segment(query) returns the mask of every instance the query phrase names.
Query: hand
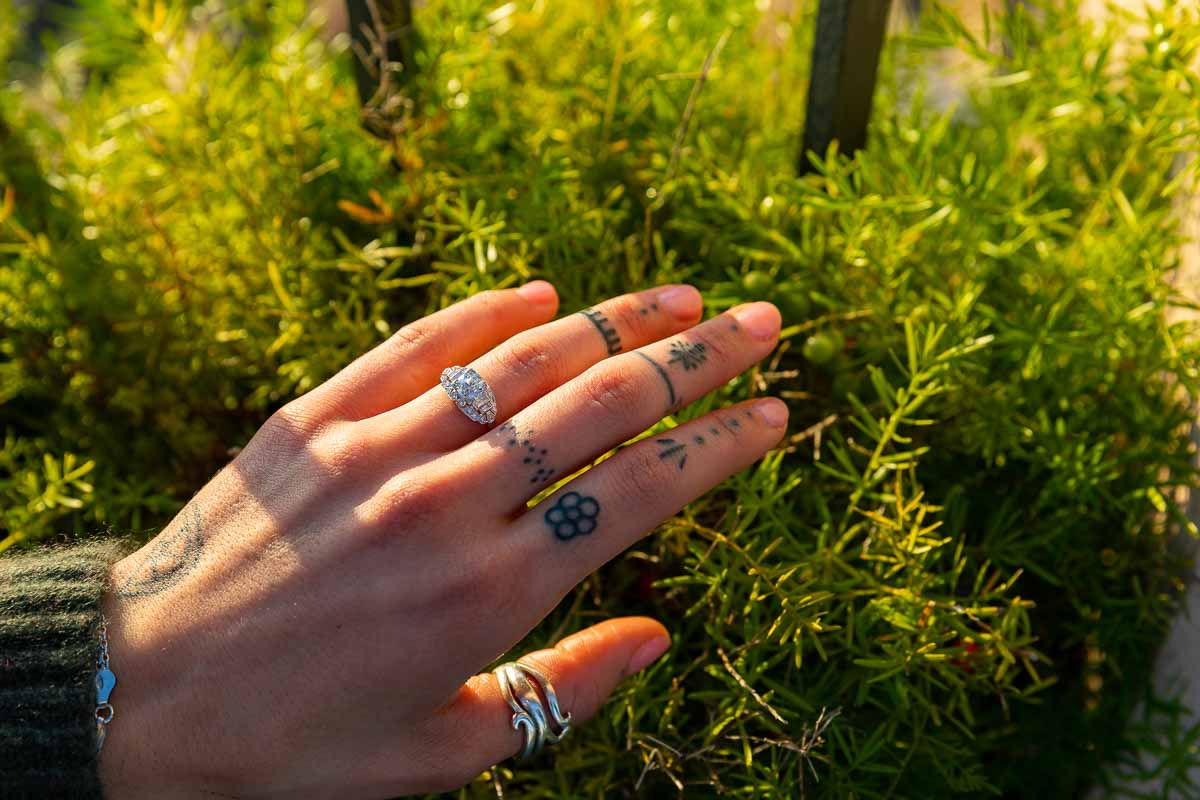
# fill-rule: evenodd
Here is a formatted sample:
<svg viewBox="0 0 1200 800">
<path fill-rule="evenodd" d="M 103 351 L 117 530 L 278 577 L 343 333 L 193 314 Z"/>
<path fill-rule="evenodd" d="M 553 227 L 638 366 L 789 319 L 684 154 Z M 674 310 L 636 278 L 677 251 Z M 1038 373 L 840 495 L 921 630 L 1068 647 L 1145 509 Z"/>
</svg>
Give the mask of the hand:
<svg viewBox="0 0 1200 800">
<path fill-rule="evenodd" d="M 476 674 L 528 633 L 577 583 L 707 489 L 756 460 L 784 434 L 787 407 L 775 398 L 734 405 L 638 442 L 567 482 L 531 510 L 528 500 L 762 359 L 777 343 L 780 315 L 767 302 L 744 305 L 699 324 L 702 300 L 693 287 L 673 286 L 627 295 L 552 322 L 558 299 L 549 283 L 535 282 L 520 289 L 486 292 L 410 325 L 316 389 L 274 413 L 235 460 L 208 483 L 158 537 L 114 567 L 107 605 L 116 712 L 100 762 L 108 798 L 374 798 L 453 789 L 522 748 L 493 674 Z M 657 659 L 670 645 L 664 626 L 648 618 L 611 619 L 522 658 L 545 672 L 576 725 L 593 716 L 620 679 Z M 489 427 L 468 420 L 437 383 L 443 367 L 469 363 L 491 383 L 498 401 L 497 423 Z"/>
</svg>

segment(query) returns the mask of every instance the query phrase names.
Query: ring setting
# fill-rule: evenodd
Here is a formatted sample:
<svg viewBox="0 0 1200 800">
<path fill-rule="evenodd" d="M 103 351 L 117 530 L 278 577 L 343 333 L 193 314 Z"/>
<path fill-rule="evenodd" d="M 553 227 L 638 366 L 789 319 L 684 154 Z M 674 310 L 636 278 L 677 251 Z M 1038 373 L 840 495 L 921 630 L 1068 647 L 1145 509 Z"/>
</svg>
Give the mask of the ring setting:
<svg viewBox="0 0 1200 800">
<path fill-rule="evenodd" d="M 570 731 L 572 716 L 569 712 L 564 714 L 560 708 L 553 687 L 545 675 L 530 665 L 518 661 L 502 664 L 493 671 L 498 679 L 501 691 L 513 714 L 511 720 L 513 729 L 523 731 L 524 746 L 518 758 L 524 759 L 540 751 L 545 744 L 554 744 L 562 740 Z"/>
<path fill-rule="evenodd" d="M 496 399 L 492 390 L 486 381 L 473 368 L 460 366 L 450 366 L 441 373 L 440 383 L 447 394 L 463 414 L 475 422 L 487 425 L 495 421 L 497 409 Z"/>
</svg>

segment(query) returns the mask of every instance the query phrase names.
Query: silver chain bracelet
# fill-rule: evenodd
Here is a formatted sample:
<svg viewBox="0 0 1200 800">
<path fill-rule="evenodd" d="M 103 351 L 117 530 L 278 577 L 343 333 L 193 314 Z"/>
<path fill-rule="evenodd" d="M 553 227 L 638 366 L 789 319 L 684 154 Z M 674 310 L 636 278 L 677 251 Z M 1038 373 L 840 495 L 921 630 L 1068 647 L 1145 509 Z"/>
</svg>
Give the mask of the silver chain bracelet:
<svg viewBox="0 0 1200 800">
<path fill-rule="evenodd" d="M 106 738 L 107 726 L 113 718 L 114 710 L 109 701 L 109 697 L 116 682 L 115 676 L 109 668 L 109 650 L 107 632 L 107 620 L 101 613 L 100 647 L 95 678 L 95 683 L 97 694 L 97 703 L 95 711 L 95 715 L 97 730 L 97 754 L 102 747 Z"/>
</svg>

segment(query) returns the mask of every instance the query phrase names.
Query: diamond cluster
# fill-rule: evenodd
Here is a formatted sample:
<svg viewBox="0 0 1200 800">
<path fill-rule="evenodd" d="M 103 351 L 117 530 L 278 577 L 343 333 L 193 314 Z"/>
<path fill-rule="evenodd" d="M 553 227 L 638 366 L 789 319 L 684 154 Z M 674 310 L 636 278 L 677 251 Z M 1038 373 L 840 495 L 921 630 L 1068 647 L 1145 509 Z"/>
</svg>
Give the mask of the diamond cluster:
<svg viewBox="0 0 1200 800">
<path fill-rule="evenodd" d="M 474 370 L 468 367 L 454 366 L 444 370 L 440 377 L 440 383 L 449 396 L 466 416 L 476 422 L 483 424 L 491 424 L 496 418 L 496 402 L 493 392 L 484 379 Z"/>
</svg>

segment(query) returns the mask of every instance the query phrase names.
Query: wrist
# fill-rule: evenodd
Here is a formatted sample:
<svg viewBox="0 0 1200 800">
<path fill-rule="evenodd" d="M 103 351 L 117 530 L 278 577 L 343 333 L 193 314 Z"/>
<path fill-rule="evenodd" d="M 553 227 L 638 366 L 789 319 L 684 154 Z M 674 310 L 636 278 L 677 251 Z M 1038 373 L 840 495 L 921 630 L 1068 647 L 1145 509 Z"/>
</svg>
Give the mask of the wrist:
<svg viewBox="0 0 1200 800">
<path fill-rule="evenodd" d="M 143 798 L 182 798 L 190 795 L 184 790 L 187 772 L 178 758 L 190 750 L 181 736 L 178 715 L 186 713 L 183 708 L 171 709 L 172 699 L 178 697 L 178 687 L 172 685 L 170 649 L 164 637 L 165 629 L 155 618 L 152 604 L 121 597 L 110 589 L 102 599 L 102 610 L 107 621 L 109 668 L 117 679 L 109 699 L 113 715 L 97 762 L 106 800 L 139 800 Z M 118 574 L 123 562 L 118 562 L 113 573 Z"/>
</svg>

